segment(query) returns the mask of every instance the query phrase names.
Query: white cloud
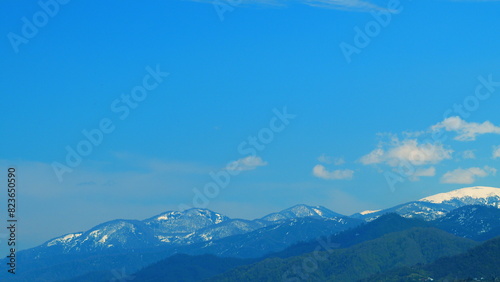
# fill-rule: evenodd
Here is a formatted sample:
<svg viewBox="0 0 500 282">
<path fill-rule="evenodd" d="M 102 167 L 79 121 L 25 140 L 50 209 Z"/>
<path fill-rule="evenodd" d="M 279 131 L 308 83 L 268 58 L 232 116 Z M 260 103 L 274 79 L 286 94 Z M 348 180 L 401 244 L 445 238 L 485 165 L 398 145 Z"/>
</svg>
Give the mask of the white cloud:
<svg viewBox="0 0 500 282">
<path fill-rule="evenodd" d="M 335 158 L 333 162 L 333 164 L 338 166 L 341 165 L 345 164 L 345 160 L 342 158 Z"/>
<path fill-rule="evenodd" d="M 317 158 L 318 161 L 322 163 L 329 164 L 340 165 L 345 164 L 345 160 L 342 158 L 336 158 L 328 156 L 324 154 L 323 154 Z"/>
<path fill-rule="evenodd" d="M 493 150 L 492 157 L 493 159 L 500 158 L 500 145 L 496 146 L 493 146 Z"/>
<path fill-rule="evenodd" d="M 489 121 L 486 121 L 482 123 L 469 122 L 463 121 L 458 115 L 453 117 L 449 117 L 442 121 L 431 127 L 431 130 L 437 131 L 443 129 L 447 131 L 452 131 L 457 133 L 454 139 L 458 141 L 475 141 L 476 137 L 482 134 L 486 134 L 491 133 L 496 134 L 500 134 L 500 127 L 495 126 L 494 124 Z"/>
<path fill-rule="evenodd" d="M 323 154 L 317 158 L 318 161 L 322 163 L 329 164 L 331 164 L 333 160 L 331 159 L 333 158 L 324 154 Z"/>
<path fill-rule="evenodd" d="M 373 164 L 377 164 L 383 162 L 386 158 L 385 154 L 387 153 L 383 150 L 384 149 L 378 148 L 368 154 L 364 156 L 360 159 L 361 163 L 365 164 L 366 165 Z"/>
<path fill-rule="evenodd" d="M 264 166 L 268 164 L 259 157 L 255 156 L 249 156 L 235 161 L 229 164 L 226 168 L 227 170 L 236 171 L 242 171 L 253 170 L 260 166 Z"/>
<path fill-rule="evenodd" d="M 387 149 L 381 148 L 385 145 L 381 145 L 376 149 L 361 158 L 360 162 L 366 165 L 372 164 L 385 163 L 394 167 L 406 162 L 408 162 L 414 165 L 419 165 L 436 164 L 446 159 L 450 159 L 453 152 L 453 150 L 445 148 L 442 144 L 430 144 L 432 143 L 419 144 L 416 139 L 409 139 L 401 141 L 394 137 L 390 145 L 386 145 Z"/>
<path fill-rule="evenodd" d="M 459 168 L 448 172 L 443 175 L 441 179 L 441 183 L 456 184 L 471 184 L 475 182 L 478 177 L 485 177 L 491 175 L 495 175 L 497 171 L 495 168 L 488 167 L 487 165 L 482 168 L 474 167 L 466 169 Z"/>
<path fill-rule="evenodd" d="M 405 139 L 416 138 L 421 136 L 425 134 L 427 132 L 425 131 L 404 131 L 403 130 L 402 135 Z"/>
<path fill-rule="evenodd" d="M 345 179 L 349 180 L 353 178 L 354 171 L 349 169 L 341 170 L 328 171 L 323 165 L 316 165 L 313 169 L 313 175 L 319 178 L 331 180 L 336 180 Z"/>
<path fill-rule="evenodd" d="M 417 169 L 414 174 L 410 176 L 410 180 L 413 181 L 419 181 L 420 179 L 420 177 L 430 177 L 435 176 L 436 172 L 436 170 L 434 167 L 430 167 L 426 169 Z"/>
<path fill-rule="evenodd" d="M 463 159 L 474 159 L 476 158 L 475 154 L 473 150 L 465 150 L 465 151 L 461 153 Z"/>
</svg>

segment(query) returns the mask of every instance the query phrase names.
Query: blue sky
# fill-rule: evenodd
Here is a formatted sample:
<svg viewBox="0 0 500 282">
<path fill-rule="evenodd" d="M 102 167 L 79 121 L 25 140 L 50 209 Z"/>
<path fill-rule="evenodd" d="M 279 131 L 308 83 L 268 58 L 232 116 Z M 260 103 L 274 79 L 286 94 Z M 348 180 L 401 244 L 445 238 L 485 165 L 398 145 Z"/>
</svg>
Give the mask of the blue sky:
<svg viewBox="0 0 500 282">
<path fill-rule="evenodd" d="M 380 209 L 433 194 L 469 186 L 500 186 L 495 170 L 500 168 L 495 146 L 499 145 L 500 46 L 498 10 L 500 3 L 493 1 L 402 1 L 398 2 L 326 1 L 275 1 L 271 4 L 244 1 L 231 7 L 226 2 L 172 1 L 57 2 L 57 8 L 49 5 L 50 16 L 37 2 L 3 1 L 0 7 L 4 39 L 0 41 L 2 98 L 0 167 L 5 171 L 10 165 L 18 168 L 19 194 L 20 240 L 26 248 L 62 234 L 84 230 L 104 221 L 119 218 L 142 219 L 164 211 L 192 205 L 197 190 L 208 199 L 203 206 L 233 217 L 254 218 L 301 203 L 324 206 L 340 213 L 350 214 L 367 209 Z M 109 130 L 73 168 L 66 161 L 68 146 L 75 150 L 82 141 L 90 142 L 81 131 L 103 127 Z M 230 175 L 229 183 L 219 191 L 202 189 L 214 181 L 210 173 Z M 59 180 L 54 168 L 55 162 L 69 169 Z M 260 144 L 253 155 L 249 139 L 255 136 Z M 283 114 L 284 110 L 294 117 L 284 123 L 275 112 Z M 349 45 L 358 51 L 346 56 L 342 48 Z M 140 99 L 127 102 L 121 98 L 133 93 Z M 367 29 L 369 42 L 359 43 Z M 386 20 L 383 24 L 376 22 L 374 13 Z M 35 26 L 30 31 L 26 21 Z M 5 183 L 5 172 L 0 178 Z"/>
</svg>

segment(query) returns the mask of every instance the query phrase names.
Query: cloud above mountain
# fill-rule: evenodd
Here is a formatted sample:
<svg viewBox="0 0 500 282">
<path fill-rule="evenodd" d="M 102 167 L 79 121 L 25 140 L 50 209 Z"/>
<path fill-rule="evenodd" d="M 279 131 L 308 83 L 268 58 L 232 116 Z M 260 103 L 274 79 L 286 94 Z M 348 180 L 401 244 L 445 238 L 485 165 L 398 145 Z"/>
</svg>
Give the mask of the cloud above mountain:
<svg viewBox="0 0 500 282">
<path fill-rule="evenodd" d="M 443 130 L 450 132 L 455 132 L 457 135 L 453 138 L 458 141 L 474 141 L 479 135 L 488 134 L 500 134 L 500 127 L 496 126 L 492 123 L 490 121 L 486 121 L 482 123 L 470 122 L 465 121 L 457 116 L 450 117 L 432 126 L 430 129 L 434 131 Z"/>
<path fill-rule="evenodd" d="M 327 164 L 341 165 L 345 164 L 345 162 L 344 158 L 338 157 L 333 157 L 323 154 L 317 158 L 318 161 L 322 163 Z"/>
<path fill-rule="evenodd" d="M 261 166 L 266 166 L 267 162 L 263 161 L 262 158 L 255 156 L 247 156 L 249 157 L 242 158 L 235 161 L 226 167 L 227 170 L 234 171 L 242 171 L 253 170 Z"/>
<path fill-rule="evenodd" d="M 420 177 L 431 177 L 436 175 L 436 171 L 435 167 L 428 167 L 430 168 L 421 169 L 417 169 L 414 174 L 410 176 L 410 180 L 413 181 L 419 181 L 420 179 Z"/>
<path fill-rule="evenodd" d="M 360 158 L 359 162 L 364 165 L 375 165 L 380 172 L 384 172 L 384 168 L 377 165 L 388 166 L 392 173 L 399 174 L 402 178 L 407 178 L 411 181 L 418 181 L 423 177 L 431 177 L 437 174 L 437 167 L 429 166 L 439 164 L 446 160 L 451 160 L 462 163 L 462 167 L 473 160 L 478 160 L 477 151 L 481 151 L 485 148 L 472 146 L 456 153 L 447 140 L 453 140 L 470 144 L 480 146 L 476 141 L 479 136 L 487 134 L 500 134 L 500 127 L 489 121 L 479 122 L 468 122 L 457 116 L 445 118 L 445 119 L 421 131 L 404 131 L 399 134 L 391 133 L 377 133 L 379 140 L 377 147 Z M 480 178 L 496 174 L 496 168 L 486 167 L 455 168 L 448 168 L 448 172 L 442 175 L 440 183 L 467 184 L 473 183 Z M 492 147 L 491 158 L 495 159 L 500 158 L 500 144 Z M 456 143 L 452 145 L 459 147 L 464 146 Z M 480 153 L 479 159 L 483 158 Z"/>
<path fill-rule="evenodd" d="M 330 171 L 327 170 L 325 166 L 321 165 L 316 165 L 313 169 L 313 175 L 319 178 L 329 180 L 349 180 L 353 178 L 354 172 L 353 170 L 347 169 L 342 169 Z"/>
<path fill-rule="evenodd" d="M 437 143 L 421 143 L 416 139 L 398 140 L 400 139 L 394 136 L 389 144 L 378 144 L 380 146 L 361 158 L 360 162 L 365 165 L 385 163 L 390 166 L 395 167 L 407 162 L 413 165 L 420 165 L 435 164 L 447 159 L 451 159 L 453 150 L 446 148 L 443 144 Z"/>
<path fill-rule="evenodd" d="M 496 175 L 497 170 L 488 166 L 484 166 L 483 168 L 473 167 L 465 169 L 459 168 L 448 172 L 443 175 L 441 179 L 441 183 L 454 184 L 471 184 L 475 182 L 477 178 L 486 177 L 490 175 Z"/>
</svg>

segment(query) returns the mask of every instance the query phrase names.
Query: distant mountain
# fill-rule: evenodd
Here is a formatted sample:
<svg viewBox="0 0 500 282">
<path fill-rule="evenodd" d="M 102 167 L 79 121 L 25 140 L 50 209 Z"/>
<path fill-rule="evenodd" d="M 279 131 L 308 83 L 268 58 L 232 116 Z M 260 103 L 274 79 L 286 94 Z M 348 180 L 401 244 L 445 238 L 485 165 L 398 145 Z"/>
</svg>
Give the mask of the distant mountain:
<svg viewBox="0 0 500 282">
<path fill-rule="evenodd" d="M 266 226 L 278 224 L 287 220 L 307 217 L 326 218 L 335 218 L 341 215 L 322 207 L 312 207 L 305 205 L 297 205 L 291 208 L 254 220 L 232 219 L 224 215 L 205 209 L 191 209 L 184 211 L 169 211 L 147 219 L 143 221 L 131 220 L 115 220 L 101 224 L 85 232 L 81 232 L 64 235 L 51 240 L 36 248 L 39 253 L 39 257 L 61 253 L 78 253 L 107 252 L 137 249 L 145 249 L 160 246 L 181 246 L 221 239 L 227 237 L 250 232 Z"/>
<path fill-rule="evenodd" d="M 192 255 L 203 254 L 212 254 L 225 257 L 246 258 L 257 258 L 273 252 L 281 251 L 293 244 L 303 241 L 308 241 L 323 236 L 331 235 L 360 225 L 363 221 L 358 219 L 353 219 L 346 217 L 323 218 L 311 217 L 295 218 L 283 221 L 277 224 L 265 227 L 243 234 L 228 237 L 218 240 L 214 240 L 207 242 L 180 247 L 175 249 L 177 253 L 184 253 Z"/>
<path fill-rule="evenodd" d="M 387 213 L 369 222 L 328 237 L 322 240 L 336 244 L 338 249 L 352 246 L 359 243 L 378 238 L 386 234 L 405 230 L 416 227 L 435 227 L 457 236 L 472 239 L 478 241 L 482 241 L 490 239 L 500 235 L 500 209 L 490 206 L 484 206 L 475 205 L 471 206 L 463 206 L 452 211 L 442 217 L 432 221 L 425 221 L 419 217 L 405 218 L 395 213 Z M 316 239 L 308 242 L 301 242 L 291 246 L 282 251 L 269 255 L 269 257 L 275 256 L 284 258 L 314 251 L 320 245 Z"/>
<path fill-rule="evenodd" d="M 369 223 L 340 233 L 325 242 L 334 243 L 336 249 L 329 254 L 339 260 L 345 260 L 344 255 L 337 255 L 347 253 L 355 258 L 349 258 L 350 263 L 349 268 L 365 270 L 365 266 L 357 265 L 360 261 L 373 270 L 377 269 L 372 262 L 364 262 L 369 254 L 380 253 L 378 245 L 385 244 L 390 253 L 389 257 L 395 255 L 394 250 L 398 248 L 409 257 L 413 255 L 419 257 L 419 252 L 414 249 L 413 241 L 406 247 L 400 240 L 405 237 L 412 237 L 415 230 L 430 230 L 431 234 L 436 234 L 456 240 L 460 239 L 431 228 L 413 227 L 417 226 L 428 226 L 432 224 L 421 220 L 403 218 L 395 214 L 387 214 Z M 271 276 L 260 276 L 259 271 L 253 272 L 251 266 L 255 261 L 241 260 L 237 262 L 244 266 L 231 270 L 219 267 L 217 271 L 207 272 L 207 267 L 212 263 L 203 260 L 201 256 L 188 257 L 190 263 L 183 265 L 174 257 L 156 263 L 154 269 L 150 267 L 131 275 L 140 281 L 152 281 L 145 278 L 158 277 L 176 277 L 168 281 L 202 281 L 193 278 L 193 275 L 204 275 L 203 279 L 219 274 L 220 276 L 212 277 L 211 281 L 258 281 L 262 279 L 268 281 L 278 277 Z M 419 247 L 425 252 L 434 253 L 429 255 L 438 257 L 449 254 L 447 246 L 438 245 L 440 239 L 428 234 L 423 236 L 415 236 L 421 238 L 426 238 Z M 346 281 L 348 276 L 351 282 L 356 276 L 349 276 L 352 274 L 343 274 L 342 278 L 315 277 L 319 274 L 303 271 L 300 275 L 300 263 L 291 268 L 304 279 L 310 281 L 324 281 L 323 279 L 329 279 Z M 234 258 L 217 258 L 212 261 L 222 265 L 227 265 L 233 262 Z M 358 253 L 349 252 L 362 241 L 371 246 L 374 241 L 377 252 L 362 244 L 358 248 Z M 307 262 L 311 263 L 310 258 L 319 257 L 324 255 L 314 255 L 313 249 L 308 255 L 303 252 L 300 257 L 308 258 Z M 271 271 L 277 265 L 265 261 L 257 264 L 267 263 L 263 271 Z M 453 253 L 458 253 L 475 244 L 465 239 L 466 245 L 459 250 L 453 250 Z M 374 256 L 373 260 L 377 263 L 384 262 L 386 258 L 381 260 L 379 256 Z M 387 240 L 387 238 L 394 238 L 395 234 L 400 234 L 399 240 Z M 299 281 L 293 275 L 283 278 L 291 278 L 290 281 Z M 233 276 L 237 271 L 245 269 L 241 275 Z M 413 265 L 413 262 L 397 262 L 401 264 Z M 443 239 L 444 245 L 450 244 L 449 239 Z M 371 238 L 386 238 L 382 240 L 371 240 Z M 437 240 L 438 242 L 433 242 L 428 246 L 430 240 Z M 404 230 L 395 233 L 390 230 Z M 186 257 L 181 257 L 180 261 L 185 261 Z M 394 266 L 386 265 L 385 267 L 391 268 Z M 318 264 L 322 260 L 313 262 Z M 374 281 L 387 281 L 380 279 Z M 337 271 L 342 271 L 340 266 Z M 221 273 L 230 270 L 225 274 Z M 411 261 L 411 257 L 406 259 Z"/>
<path fill-rule="evenodd" d="M 181 246 L 169 247 L 159 247 L 147 249 L 135 249 L 120 253 L 109 253 L 78 255 L 67 255 L 61 260 L 59 255 L 40 260 L 36 260 L 29 264 L 24 259 L 22 264 L 26 266 L 23 274 L 16 276 L 30 282 L 35 278 L 50 281 L 63 278 L 69 281 L 109 281 L 109 279 L 97 279 L 96 277 L 109 277 L 111 270 L 124 268 L 130 274 L 150 264 L 179 253 L 194 255 L 211 254 L 224 257 L 255 258 L 274 251 L 279 251 L 295 243 L 312 239 L 324 235 L 328 235 L 362 224 L 361 220 L 346 218 L 336 218 L 328 219 L 313 217 L 305 217 L 286 220 L 274 225 L 268 226 L 249 233 L 231 236 L 217 240 Z M 57 264 L 47 265 L 53 258 L 57 259 Z M 203 268 L 208 264 L 201 264 L 200 273 L 204 273 Z M 167 261 L 174 263 L 171 259 Z"/>
<path fill-rule="evenodd" d="M 101 224 L 87 231 L 68 234 L 50 240 L 38 247 L 31 249 L 29 253 L 40 259 L 59 254 L 77 254 L 109 252 L 117 252 L 136 249 L 145 249 L 157 247 L 180 247 L 193 244 L 214 241 L 235 235 L 242 235 L 272 225 L 279 224 L 291 219 L 308 218 L 336 219 L 345 217 L 322 206 L 297 205 L 288 209 L 253 220 L 233 219 L 218 213 L 205 209 L 192 209 L 184 211 L 169 211 L 142 221 L 132 220 L 116 220 Z M 421 218 L 425 220 L 433 220 L 444 216 L 458 207 L 472 204 L 487 205 L 499 208 L 500 200 L 500 189 L 488 187 L 470 187 L 456 190 L 427 197 L 417 201 L 404 204 L 391 208 L 379 211 L 360 214 L 352 217 L 367 220 L 372 220 L 386 213 L 394 212 L 408 218 Z M 332 228 L 332 234 L 341 230 Z"/>
<path fill-rule="evenodd" d="M 149 248 L 160 245 L 160 242 L 153 232 L 144 222 L 133 220 L 115 220 L 101 224 L 85 232 L 69 234 L 65 235 L 49 241 L 36 249 L 41 252 L 45 249 L 51 252 L 72 253 L 83 253 L 133 249 L 142 248 Z"/>
<path fill-rule="evenodd" d="M 432 222 L 433 226 L 441 229 L 457 236 L 468 238 L 479 241 L 485 240 L 500 236 L 500 209 L 490 206 L 471 205 L 461 207 L 449 212 L 446 216 L 439 218 Z"/>
<path fill-rule="evenodd" d="M 398 205 L 387 209 L 376 211 L 366 211 L 352 215 L 351 217 L 363 219 L 369 221 L 374 219 L 383 214 L 394 212 L 399 214 L 404 217 L 413 218 L 421 218 L 425 220 L 434 220 L 444 216 L 451 211 L 457 208 L 467 205 L 485 205 L 500 208 L 500 188 L 486 187 L 478 186 L 454 190 L 446 193 L 442 193 L 420 199 L 420 200 Z"/>
<path fill-rule="evenodd" d="M 185 245 L 197 242 L 206 242 L 220 239 L 235 235 L 244 234 L 267 226 L 271 224 L 276 224 L 273 222 L 266 222 L 259 220 L 230 219 L 232 220 L 225 221 L 219 224 L 206 227 L 199 230 L 193 233 L 192 239 L 190 242 L 186 242 L 181 245 Z"/>
<path fill-rule="evenodd" d="M 322 235 L 335 233 L 361 223 L 359 220 L 347 218 L 327 218 L 326 216 L 338 214 L 322 207 L 311 207 L 304 205 L 299 205 L 262 219 L 251 220 L 233 219 L 206 209 L 192 209 L 181 212 L 175 211 L 166 212 L 142 221 L 132 220 L 115 220 L 98 225 L 87 231 L 68 234 L 52 239 L 37 247 L 18 252 L 18 260 L 25 266 L 18 277 L 23 277 L 22 272 L 26 273 L 26 281 L 30 281 L 31 277 L 40 277 L 41 270 L 49 281 L 54 277 L 69 278 L 95 270 L 96 265 L 103 269 L 112 265 L 118 267 L 120 262 L 128 267 L 128 271 L 135 271 L 137 268 L 180 252 L 199 254 L 209 253 L 225 256 L 252 257 L 261 256 L 269 252 L 281 250 L 294 243 L 311 239 Z M 232 238 L 238 235 L 243 235 L 263 228 L 268 228 L 255 233 L 255 237 L 248 236 Z M 76 269 L 73 261 L 81 262 Z M 276 218 L 276 214 L 283 215 L 283 219 Z M 219 240 L 232 237 L 226 241 L 221 243 Z M 6 266 L 3 262 L 0 269 Z"/>
<path fill-rule="evenodd" d="M 319 253 L 315 252 L 285 259 L 277 258 L 272 258 L 250 265 L 242 266 L 212 278 L 208 281 L 339 281 L 354 281 L 365 278 L 377 273 L 402 266 L 409 266 L 431 262 L 441 257 L 459 254 L 476 245 L 475 241 L 457 237 L 443 231 L 432 228 L 413 228 L 405 231 L 388 234 L 374 240 L 364 242 L 345 249 L 330 250 Z"/>
<path fill-rule="evenodd" d="M 226 216 L 206 209 L 198 209 L 194 208 L 183 211 L 169 211 L 142 221 L 157 233 L 168 234 L 188 234 L 205 227 L 216 225 L 230 219 Z"/>
<path fill-rule="evenodd" d="M 341 217 L 345 217 L 345 216 L 334 212 L 324 207 L 320 206 L 297 205 L 290 208 L 284 210 L 277 213 L 273 213 L 263 217 L 261 219 L 265 221 L 270 221 L 274 222 L 289 219 L 296 218 L 313 217 L 328 218 Z"/>
<path fill-rule="evenodd" d="M 179 253 L 194 255 L 211 254 L 224 257 L 253 258 L 267 255 L 282 257 L 294 256 L 313 251 L 318 245 L 317 237 L 325 236 L 343 248 L 378 238 L 390 232 L 402 231 L 414 227 L 436 227 L 456 235 L 477 240 L 485 240 L 493 237 L 500 233 L 500 228 L 498 218 L 500 194 L 500 189 L 487 187 L 471 187 L 435 195 L 380 211 L 366 211 L 347 218 L 322 206 L 298 205 L 254 220 L 234 219 L 207 209 L 191 209 L 183 211 L 168 211 L 144 220 L 115 220 L 100 224 L 84 232 L 71 233 L 52 239 L 37 247 L 17 253 L 18 262 L 24 266 L 19 271 L 18 279 L 25 277 L 25 281 L 42 278 L 49 281 L 74 277 L 125 266 L 130 273 L 157 261 Z M 411 220 L 407 221 L 394 215 L 386 217 L 380 217 L 388 213 L 394 213 Z M 6 266 L 4 258 L 0 263 L 0 271 L 4 271 Z M 479 205 L 471 208 L 469 204 Z"/>
<path fill-rule="evenodd" d="M 372 276 L 362 281 L 388 281 L 386 282 L 397 281 L 500 281 L 500 237 L 496 237 L 461 254 L 449 257 L 440 258 L 430 264 L 399 268 L 388 271 L 384 273 Z"/>
<path fill-rule="evenodd" d="M 167 246 L 177 246 L 186 245 L 213 240 L 215 240 L 230 236 L 249 232 L 268 225 L 272 223 L 255 220 L 232 219 L 221 214 L 205 209 L 190 209 L 182 212 L 176 211 L 169 211 L 148 219 L 143 222 L 153 230 L 157 239 L 161 241 L 160 245 Z"/>
<path fill-rule="evenodd" d="M 444 204 L 438 204 L 434 203 L 417 201 L 410 202 L 386 209 L 374 212 L 361 214 L 361 213 L 352 215 L 352 217 L 357 218 L 363 219 L 367 221 L 370 221 L 384 214 L 389 213 L 396 213 L 404 217 L 411 218 L 418 218 L 426 220 L 433 220 L 443 216 L 452 210 L 456 208 L 450 205 Z"/>
<path fill-rule="evenodd" d="M 146 249 L 161 246 L 184 244 L 210 240 L 195 232 L 206 227 L 217 225 L 231 220 L 229 218 L 220 214 L 204 209 L 192 209 L 182 212 L 167 212 L 143 221 L 133 220 L 115 220 L 100 224 L 87 231 L 68 234 L 52 239 L 41 245 L 35 248 L 28 250 L 29 253 L 34 254 L 36 259 L 41 259 L 55 255 L 64 254 L 80 254 L 110 252 L 118 252 L 137 249 Z M 233 234 L 221 234 L 221 237 L 225 235 L 228 236 Z M 22 256 L 23 251 L 18 254 Z"/>
<path fill-rule="evenodd" d="M 500 189 L 498 188 L 479 186 L 474 187 L 464 188 L 445 193 L 442 193 L 427 197 L 418 201 L 427 202 L 439 204 L 444 204 L 451 205 L 458 208 L 459 207 L 467 205 L 483 205 L 492 206 L 500 208 Z"/>
<path fill-rule="evenodd" d="M 306 242 L 301 242 L 291 246 L 282 251 L 268 255 L 268 257 L 278 257 L 285 258 L 300 255 L 311 252 L 324 246 L 318 241 L 322 241 L 332 245 L 336 248 L 346 248 L 360 243 L 379 238 L 389 233 L 398 232 L 418 227 L 433 227 L 430 223 L 420 219 L 408 218 L 404 218 L 395 213 L 389 213 L 381 216 L 374 220 L 346 230 L 339 233 L 324 237 L 319 240 L 313 240 Z"/>
<path fill-rule="evenodd" d="M 390 214 L 386 214 L 372 221 L 339 233 L 328 238 L 322 238 L 323 243 L 331 246 L 336 249 L 343 249 L 351 247 L 358 244 L 379 238 L 391 233 L 405 231 L 410 229 L 443 225 L 443 227 L 455 225 L 453 219 L 459 219 L 456 223 L 461 222 L 463 227 L 470 228 L 471 233 L 476 234 L 474 230 L 480 230 L 482 223 L 492 222 L 500 220 L 500 217 L 497 216 L 500 210 L 492 207 L 478 206 L 465 206 L 452 212 L 444 217 L 433 222 L 424 221 L 420 219 L 404 218 L 394 213 Z M 316 239 L 307 243 L 300 243 L 290 247 L 283 251 L 266 257 L 279 257 L 284 258 L 301 255 L 314 252 L 320 245 Z M 170 261 L 162 261 L 156 265 L 162 265 L 163 269 L 168 269 Z M 203 272 L 205 262 L 200 265 L 190 266 Z M 187 279 L 185 280 L 180 279 L 172 281 L 197 281 Z M 177 269 L 177 272 L 189 272 Z M 380 278 L 378 281 L 384 280 Z M 152 271 L 153 275 L 156 272 Z"/>
</svg>

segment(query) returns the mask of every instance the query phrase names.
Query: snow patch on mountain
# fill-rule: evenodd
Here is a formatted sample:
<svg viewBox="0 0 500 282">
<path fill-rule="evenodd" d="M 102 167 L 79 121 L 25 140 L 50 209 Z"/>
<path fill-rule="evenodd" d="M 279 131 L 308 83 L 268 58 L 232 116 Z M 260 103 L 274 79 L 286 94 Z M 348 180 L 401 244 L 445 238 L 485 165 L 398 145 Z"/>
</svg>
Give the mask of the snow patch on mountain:
<svg viewBox="0 0 500 282">
<path fill-rule="evenodd" d="M 172 234 L 181 233 L 191 233 L 202 228 L 219 224 L 231 219 L 223 215 L 206 209 L 198 209 L 194 208 L 183 211 L 168 211 L 148 219 L 144 220 L 144 223 L 159 233 L 168 233 Z"/>
<path fill-rule="evenodd" d="M 343 215 L 334 212 L 324 207 L 320 206 L 309 206 L 301 204 L 284 210 L 279 212 L 270 214 L 260 219 L 267 221 L 271 221 L 275 222 L 288 219 L 310 217 L 318 217 L 325 218 L 338 217 L 342 217 Z"/>
<path fill-rule="evenodd" d="M 362 215 L 365 215 L 373 213 L 380 211 L 380 209 L 378 210 L 367 210 L 359 213 Z"/>
<path fill-rule="evenodd" d="M 352 217 L 364 219 L 366 221 L 371 221 L 386 213 L 394 212 L 406 218 L 412 218 L 417 217 L 426 220 L 434 220 L 444 216 L 453 210 L 464 206 L 471 205 L 493 206 L 500 209 L 500 188 L 477 186 L 454 190 L 449 192 L 437 194 L 423 198 L 417 201 L 410 202 L 386 209 L 375 211 L 368 210 L 352 215 Z"/>
<path fill-rule="evenodd" d="M 421 199 L 418 201 L 427 202 L 440 204 L 445 203 L 449 203 L 455 201 L 459 201 L 465 204 L 475 204 L 477 203 L 499 207 L 500 197 L 500 188 L 489 187 L 479 186 L 474 187 L 469 187 L 438 194 Z"/>
<path fill-rule="evenodd" d="M 315 208 L 311 209 L 316 212 L 316 214 L 320 215 L 318 216 L 323 216 L 323 212 L 319 209 Z"/>
<path fill-rule="evenodd" d="M 101 243 L 105 243 L 109 236 L 107 235 L 105 235 L 97 242 Z"/>
<path fill-rule="evenodd" d="M 52 240 L 47 243 L 47 246 L 52 246 L 60 244 L 68 244 L 72 241 L 81 236 L 83 233 L 79 232 L 81 233 L 75 233 L 64 235 L 58 238 Z"/>
</svg>

